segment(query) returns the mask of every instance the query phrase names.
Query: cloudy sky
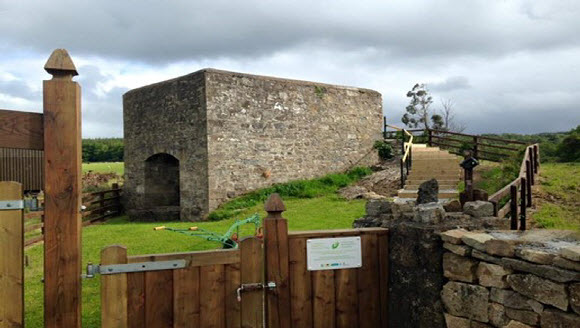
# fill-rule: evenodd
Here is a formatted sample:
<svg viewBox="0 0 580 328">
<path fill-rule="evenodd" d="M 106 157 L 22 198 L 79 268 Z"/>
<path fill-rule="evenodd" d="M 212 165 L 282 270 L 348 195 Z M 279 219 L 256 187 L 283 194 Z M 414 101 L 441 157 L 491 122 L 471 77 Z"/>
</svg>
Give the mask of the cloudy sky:
<svg viewBox="0 0 580 328">
<path fill-rule="evenodd" d="M 390 122 L 399 123 L 407 103 L 406 92 L 417 82 L 426 83 L 435 99 L 432 109 L 439 110 L 441 99 L 452 99 L 459 120 L 473 133 L 496 132 L 532 133 L 568 130 L 580 124 L 580 0 L 529 1 L 444 1 L 386 1 L 341 1 L 191 0 L 187 1 L 109 0 L 91 1 L 71 0 L 33 1 L 0 0 L 0 108 L 41 112 L 41 80 L 50 78 L 42 67 L 54 48 L 67 48 L 81 74 L 76 78 L 83 86 L 83 137 L 122 136 L 122 94 L 130 89 L 186 74 L 207 67 L 257 74 L 370 88 L 383 93 L 384 111 Z"/>
</svg>

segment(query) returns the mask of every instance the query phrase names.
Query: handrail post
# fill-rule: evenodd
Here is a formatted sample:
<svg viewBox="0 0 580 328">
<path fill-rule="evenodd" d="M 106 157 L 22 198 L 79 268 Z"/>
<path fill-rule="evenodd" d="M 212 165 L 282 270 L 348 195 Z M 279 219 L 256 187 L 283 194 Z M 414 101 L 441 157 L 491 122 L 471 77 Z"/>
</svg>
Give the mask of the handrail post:
<svg viewBox="0 0 580 328">
<path fill-rule="evenodd" d="M 386 116 L 383 116 L 383 139 L 387 139 L 387 121 Z"/>
<path fill-rule="evenodd" d="M 510 229 L 513 230 L 517 230 L 518 226 L 517 209 L 518 206 L 517 201 L 517 186 L 511 184 L 510 189 L 510 200 L 511 198 L 510 207 Z"/>
<path fill-rule="evenodd" d="M 478 146 L 478 138 L 479 137 L 475 136 L 473 138 L 474 145 L 473 148 L 473 157 L 477 159 L 479 159 Z"/>
<path fill-rule="evenodd" d="M 539 147 L 536 143 L 533 147 L 534 151 L 534 171 L 537 175 L 538 172 L 538 169 L 540 165 L 539 156 Z"/>
<path fill-rule="evenodd" d="M 529 147 L 529 152 L 528 150 L 529 155 L 530 169 L 529 167 L 530 175 L 530 179 L 531 185 L 535 185 L 534 169 L 535 163 L 533 148 L 534 147 Z"/>
<path fill-rule="evenodd" d="M 531 165 L 530 160 L 526 160 L 526 186 L 525 184 L 527 199 L 527 207 L 531 207 L 532 205 L 532 194 L 531 189 L 533 178 L 533 174 L 531 170 Z"/>
<path fill-rule="evenodd" d="M 400 182 L 401 188 L 404 188 L 405 183 L 404 168 L 404 162 L 402 158 L 400 160 Z"/>
<path fill-rule="evenodd" d="M 520 192 L 521 190 L 520 199 L 521 197 L 520 204 L 520 230 L 524 231 L 525 229 L 526 231 L 526 192 L 527 186 L 526 188 L 527 183 L 526 178 L 521 177 L 521 187 Z"/>
</svg>

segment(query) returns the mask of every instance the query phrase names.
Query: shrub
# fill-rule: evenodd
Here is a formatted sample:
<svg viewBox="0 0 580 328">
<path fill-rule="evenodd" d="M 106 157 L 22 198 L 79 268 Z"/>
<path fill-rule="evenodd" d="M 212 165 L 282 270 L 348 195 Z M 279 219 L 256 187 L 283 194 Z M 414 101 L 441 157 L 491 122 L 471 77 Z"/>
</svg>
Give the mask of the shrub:
<svg viewBox="0 0 580 328">
<path fill-rule="evenodd" d="M 382 140 L 378 140 L 374 142 L 373 148 L 378 150 L 378 154 L 381 159 L 383 160 L 387 160 L 393 158 L 393 154 L 391 145 L 388 143 Z"/>
</svg>

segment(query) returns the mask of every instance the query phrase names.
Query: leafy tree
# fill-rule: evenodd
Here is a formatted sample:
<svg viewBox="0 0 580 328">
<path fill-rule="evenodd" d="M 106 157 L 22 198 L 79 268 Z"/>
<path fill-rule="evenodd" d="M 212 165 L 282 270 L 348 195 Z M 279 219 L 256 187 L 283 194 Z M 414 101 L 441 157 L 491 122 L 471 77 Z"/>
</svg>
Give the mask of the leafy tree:
<svg viewBox="0 0 580 328">
<path fill-rule="evenodd" d="M 559 157 L 561 161 L 565 162 L 569 162 L 580 161 L 580 125 L 574 129 L 570 131 L 569 135 L 565 137 L 557 147 Z"/>
<path fill-rule="evenodd" d="M 433 101 L 428 89 L 422 84 L 417 83 L 407 94 L 407 97 L 411 99 L 409 104 L 406 108 L 406 112 L 402 118 L 402 122 L 406 125 L 412 128 L 418 128 L 418 127 L 427 129 L 430 128 L 430 120 L 435 128 L 442 126 L 443 120 L 441 116 L 437 114 L 431 116 L 430 107 Z"/>
</svg>

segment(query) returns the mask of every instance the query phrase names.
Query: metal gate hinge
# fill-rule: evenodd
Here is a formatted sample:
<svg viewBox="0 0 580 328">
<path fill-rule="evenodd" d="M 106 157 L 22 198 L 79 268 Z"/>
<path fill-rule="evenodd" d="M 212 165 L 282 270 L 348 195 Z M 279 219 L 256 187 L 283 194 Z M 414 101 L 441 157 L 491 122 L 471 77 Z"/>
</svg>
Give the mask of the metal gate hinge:
<svg viewBox="0 0 580 328">
<path fill-rule="evenodd" d="M 24 209 L 24 201 L 22 200 L 2 200 L 4 201 L 0 201 L 0 210 L 19 210 Z"/>
<path fill-rule="evenodd" d="M 93 278 L 96 274 L 106 275 L 126 273 L 166 270 L 185 268 L 186 264 L 186 260 L 180 260 L 162 261 L 144 262 L 125 264 L 97 265 L 95 265 L 89 262 L 86 268 L 86 274 L 82 275 L 83 278 Z"/>
</svg>

